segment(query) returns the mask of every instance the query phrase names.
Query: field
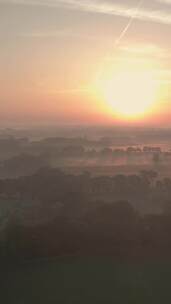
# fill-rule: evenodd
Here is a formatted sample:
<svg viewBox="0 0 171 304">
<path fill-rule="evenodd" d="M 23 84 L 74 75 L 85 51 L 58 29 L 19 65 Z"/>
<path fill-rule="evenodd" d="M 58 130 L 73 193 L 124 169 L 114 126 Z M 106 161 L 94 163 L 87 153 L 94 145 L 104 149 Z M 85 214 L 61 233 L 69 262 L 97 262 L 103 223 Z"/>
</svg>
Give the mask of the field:
<svg viewBox="0 0 171 304">
<path fill-rule="evenodd" d="M 6 304 L 69 304 L 94 304 L 99 303 L 134 304 L 171 303 L 171 290 L 170 286 L 171 268 L 171 264 L 163 263 L 143 263 L 139 264 L 117 263 L 110 258 L 74 258 L 67 257 L 50 260 L 45 260 L 23 263 L 17 266 L 9 267 L 4 266 L 1 270 L 1 282 L 0 293 L 1 303 Z"/>
<path fill-rule="evenodd" d="M 148 170 L 146 171 L 152 170 L 157 172 L 160 178 L 167 177 L 171 177 L 171 175 L 170 166 L 166 165 L 160 165 L 156 166 L 150 165 L 124 165 L 120 166 L 114 165 L 104 165 L 98 166 L 92 165 L 87 166 L 83 165 L 85 166 L 71 166 L 61 167 L 61 170 L 65 172 L 70 174 L 74 174 L 78 175 L 83 173 L 86 172 L 90 172 L 91 176 L 103 176 L 101 175 L 108 176 L 113 176 L 119 174 L 129 175 L 134 174 L 138 174 L 144 170 Z"/>
</svg>

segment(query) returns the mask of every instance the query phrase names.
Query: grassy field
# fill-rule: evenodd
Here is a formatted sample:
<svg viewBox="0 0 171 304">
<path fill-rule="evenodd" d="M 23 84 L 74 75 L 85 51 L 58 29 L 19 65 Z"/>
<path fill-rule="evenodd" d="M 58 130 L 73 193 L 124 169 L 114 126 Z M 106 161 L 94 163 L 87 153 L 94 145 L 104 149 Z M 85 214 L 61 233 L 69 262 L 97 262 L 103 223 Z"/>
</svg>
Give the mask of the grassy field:
<svg viewBox="0 0 171 304">
<path fill-rule="evenodd" d="M 0 303 L 7 304 L 57 304 L 73 304 L 77 303 L 81 304 L 112 303 L 134 304 L 171 303 L 171 264 L 162 263 L 144 264 L 137 264 L 131 265 L 126 263 L 120 264 L 116 264 L 112 259 L 104 258 L 60 258 L 52 261 L 45 260 L 30 262 L 7 268 L 3 267 L 1 272 Z"/>
</svg>

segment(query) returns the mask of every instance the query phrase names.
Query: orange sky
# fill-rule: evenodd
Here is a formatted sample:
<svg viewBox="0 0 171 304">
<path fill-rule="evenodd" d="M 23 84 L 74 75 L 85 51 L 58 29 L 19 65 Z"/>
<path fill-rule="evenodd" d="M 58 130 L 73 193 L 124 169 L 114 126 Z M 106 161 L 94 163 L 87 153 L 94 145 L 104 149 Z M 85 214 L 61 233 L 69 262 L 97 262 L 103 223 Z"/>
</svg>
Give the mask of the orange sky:
<svg viewBox="0 0 171 304">
<path fill-rule="evenodd" d="M 0 67 L 0 120 L 15 121 L 32 121 L 66 123 L 104 123 L 108 124 L 119 123 L 157 124 L 162 126 L 170 124 L 171 110 L 171 43 L 170 39 L 171 19 L 171 3 L 159 0 L 146 1 L 137 9 L 137 0 L 122 1 L 100 0 L 96 1 L 81 0 L 44 0 L 20 1 L 0 0 L 0 16 L 1 20 L 0 35 Z M 127 64 L 139 67 L 148 65 L 147 71 L 154 71 L 157 78 L 159 92 L 156 98 L 153 110 L 147 108 L 142 116 L 137 116 L 137 119 L 124 119 L 119 115 L 115 102 L 112 107 L 110 101 L 104 98 L 105 82 L 110 80 L 116 73 L 116 67 L 120 66 L 128 75 Z M 100 88 L 96 86 L 99 75 L 103 75 Z M 140 96 L 147 89 L 142 82 Z M 129 110 L 129 99 L 122 101 Z M 115 96 L 111 88 L 107 95 Z M 123 91 L 125 85 L 123 81 Z"/>
</svg>

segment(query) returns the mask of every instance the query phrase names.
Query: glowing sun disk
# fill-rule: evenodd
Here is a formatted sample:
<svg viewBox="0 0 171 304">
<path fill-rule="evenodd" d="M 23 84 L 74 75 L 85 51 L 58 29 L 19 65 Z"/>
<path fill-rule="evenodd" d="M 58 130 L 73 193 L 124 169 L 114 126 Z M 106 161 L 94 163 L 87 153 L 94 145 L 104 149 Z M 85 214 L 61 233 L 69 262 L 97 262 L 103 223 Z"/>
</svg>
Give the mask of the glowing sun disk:
<svg viewBox="0 0 171 304">
<path fill-rule="evenodd" d="M 121 71 L 109 78 L 107 78 L 100 83 L 100 89 L 103 96 L 106 101 L 113 109 L 116 114 L 121 117 L 130 118 L 137 118 L 142 115 L 150 111 L 156 101 L 157 95 L 157 91 L 158 85 L 154 75 L 153 71 L 143 70 L 130 70 L 126 71 Z"/>
</svg>

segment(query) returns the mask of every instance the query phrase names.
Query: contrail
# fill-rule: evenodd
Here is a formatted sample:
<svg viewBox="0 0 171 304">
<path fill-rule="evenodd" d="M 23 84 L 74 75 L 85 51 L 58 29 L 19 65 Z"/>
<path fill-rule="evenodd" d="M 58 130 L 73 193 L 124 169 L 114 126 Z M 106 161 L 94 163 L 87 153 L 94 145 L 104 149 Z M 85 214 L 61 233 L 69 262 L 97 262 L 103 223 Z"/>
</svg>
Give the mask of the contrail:
<svg viewBox="0 0 171 304">
<path fill-rule="evenodd" d="M 122 41 L 129 29 L 137 15 L 144 1 L 145 0 L 139 0 L 136 7 L 135 7 L 134 11 L 130 17 L 128 23 L 124 28 L 118 37 L 115 41 L 115 42 L 112 49 L 104 58 L 100 68 L 97 76 L 96 79 L 98 81 L 102 78 L 104 71 L 104 66 L 107 59 L 110 58 L 112 53 L 116 50 L 120 43 Z"/>
<path fill-rule="evenodd" d="M 121 33 L 120 34 L 116 41 L 115 40 L 115 44 L 116 46 L 120 44 L 121 41 L 124 37 L 132 24 L 138 13 L 140 8 L 141 8 L 142 4 L 143 4 L 144 0 L 140 0 L 138 3 L 138 4 L 134 12 L 131 16 L 128 23 Z"/>
</svg>

